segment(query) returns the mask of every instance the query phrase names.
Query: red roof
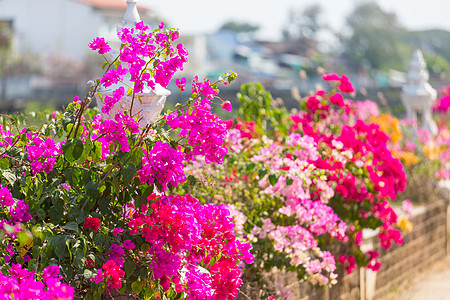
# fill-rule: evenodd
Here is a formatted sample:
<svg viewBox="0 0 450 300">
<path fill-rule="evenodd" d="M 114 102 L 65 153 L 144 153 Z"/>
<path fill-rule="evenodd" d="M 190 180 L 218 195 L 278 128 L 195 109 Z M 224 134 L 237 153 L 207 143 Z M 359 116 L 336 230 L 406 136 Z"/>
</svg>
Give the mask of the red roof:
<svg viewBox="0 0 450 300">
<path fill-rule="evenodd" d="M 84 3 L 96 8 L 107 9 L 114 9 L 121 10 L 125 11 L 127 7 L 127 4 L 125 0 L 76 0 L 76 1 Z M 141 10 L 147 10 L 147 9 L 141 6 L 137 7 Z"/>
</svg>

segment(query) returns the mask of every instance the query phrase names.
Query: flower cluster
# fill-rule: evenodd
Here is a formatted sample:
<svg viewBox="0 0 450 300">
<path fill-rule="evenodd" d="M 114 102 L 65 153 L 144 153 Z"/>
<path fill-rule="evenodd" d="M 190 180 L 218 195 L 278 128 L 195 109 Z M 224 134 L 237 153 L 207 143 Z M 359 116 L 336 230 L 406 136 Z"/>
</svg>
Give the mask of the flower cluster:
<svg viewBox="0 0 450 300">
<path fill-rule="evenodd" d="M 304 99 L 300 113 L 290 115 L 263 102 L 265 114 L 261 114 L 255 104 L 259 98 L 252 99 L 255 90 L 269 98 L 259 85 L 241 87 L 239 118 L 235 121 L 227 122 L 228 134 L 226 141 L 231 152 L 221 167 L 214 169 L 205 169 L 204 182 L 211 185 L 200 188 L 194 187 L 188 190 L 206 201 L 219 201 L 232 204 L 235 218 L 239 221 L 239 239 L 252 242 L 257 266 L 267 269 L 275 265 L 297 273 L 299 278 L 317 285 L 329 286 L 336 283 L 336 264 L 341 263 L 349 273 L 359 266 L 366 266 L 377 271 L 380 267 L 376 252 L 364 253 L 360 249 L 363 228 L 379 229 L 380 244 L 388 249 L 392 242 L 403 243 L 397 216 L 388 201 L 396 198 L 397 194 L 405 189 L 406 179 L 402 164 L 391 152 L 391 141 L 378 125 L 368 120 L 380 114 L 373 102 L 365 101 L 367 109 L 357 108 L 358 104 L 345 99 L 344 93 L 354 93 L 354 88 L 346 75 L 326 74 L 323 79 L 335 85 L 340 92 L 320 90 Z M 196 163 L 188 169 L 197 176 Z M 169 126 L 179 120 L 175 117 L 168 120 Z"/>
<path fill-rule="evenodd" d="M 215 162 L 220 164 L 223 160 L 223 158 L 227 152 L 227 148 L 223 146 L 227 133 L 225 123 L 216 115 L 211 112 L 210 100 L 206 98 L 197 101 L 192 112 L 184 111 L 178 114 L 175 112 L 171 113 L 166 117 L 167 123 L 172 129 L 181 129 L 180 136 L 186 138 L 189 146 L 192 150 L 188 153 L 186 153 L 186 160 L 193 160 L 198 156 L 204 156 L 207 163 Z"/>
<path fill-rule="evenodd" d="M 153 90 L 158 84 L 166 88 L 169 83 L 176 72 L 183 69 L 183 64 L 187 62 L 187 57 L 188 53 L 182 44 L 173 45 L 179 37 L 179 32 L 172 29 L 165 30 L 163 26 L 152 31 L 142 22 L 138 22 L 134 28 L 124 27 L 118 34 L 119 38 L 122 43 L 118 57 L 113 57 L 118 64 L 114 67 L 108 69 L 103 77 L 98 81 L 106 88 L 113 87 L 112 95 L 106 95 L 102 109 L 103 113 L 109 115 L 110 112 L 116 105 L 123 96 L 128 93 L 123 86 L 115 87 L 118 83 L 123 82 L 125 78 L 131 82 L 130 92 L 133 93 L 133 101 L 136 94 L 142 93 L 146 86 Z M 89 46 L 96 51 L 98 49 L 100 54 L 105 53 L 109 46 L 97 38 Z"/>
<path fill-rule="evenodd" d="M 326 182 L 335 187 L 335 194 L 329 204 L 333 209 L 353 211 L 344 214 L 347 224 L 352 224 L 358 219 L 356 228 L 352 225 L 347 235 L 348 241 L 358 247 L 360 243 L 361 229 L 380 227 L 379 237 L 381 246 L 388 249 L 391 245 L 391 241 L 401 244 L 403 240 L 401 233 L 397 228 L 397 215 L 386 200 L 396 198 L 397 194 L 405 189 L 406 183 L 406 177 L 401 163 L 390 150 L 393 142 L 380 128 L 378 124 L 365 122 L 355 117 L 356 111 L 350 108 L 355 105 L 350 101 L 338 102 L 332 100 L 337 93 L 326 94 L 321 90 L 305 101 L 309 103 L 312 97 L 317 100 L 317 105 L 313 107 L 306 106 L 307 110 L 291 118 L 295 125 L 293 129 L 300 130 L 313 137 L 325 155 L 320 156 L 314 164 L 330 174 Z M 373 256 L 371 258 L 357 261 L 353 255 L 340 255 L 340 262 L 345 265 L 347 272 L 351 272 L 358 265 L 366 265 L 375 270 L 379 269 L 380 265 Z M 326 74 L 323 80 L 338 80 L 338 75 Z M 393 138 L 400 134 L 397 127 L 391 126 Z M 347 89 L 337 86 L 344 92 L 351 92 L 353 89 Z M 377 115 L 377 111 L 372 110 L 372 115 Z M 355 217 L 348 218 L 349 214 Z M 332 108 L 333 104 L 337 109 Z"/>
<path fill-rule="evenodd" d="M 98 270 L 96 275 L 92 278 L 92 282 L 99 283 L 105 280 L 107 287 L 107 291 L 111 291 L 113 289 L 120 289 L 122 286 L 121 280 L 125 273 L 116 263 L 114 260 L 108 260 L 104 265 L 103 263 L 102 269 Z"/>
<path fill-rule="evenodd" d="M 26 269 L 21 268 L 20 264 L 12 264 L 11 268 L 8 271 L 9 275 L 4 275 L 0 273 L 0 297 L 3 299 L 47 299 L 70 300 L 74 299 L 74 288 L 66 284 L 61 282 L 62 276 L 58 275 L 60 271 L 58 266 L 51 266 L 44 269 L 42 273 L 42 281 L 36 280 L 34 271 L 29 271 Z"/>
<path fill-rule="evenodd" d="M 141 236 L 149 246 L 145 256 L 140 255 L 140 260 L 147 262 L 152 272 L 153 279 L 158 280 L 165 292 L 172 288 L 176 292 L 191 295 L 191 299 L 204 299 L 204 295 L 209 295 L 206 299 L 234 299 L 237 295 L 237 290 L 242 282 L 240 278 L 242 272 L 237 265 L 238 261 L 243 260 L 247 263 L 253 262 L 249 244 L 238 241 L 234 235 L 234 224 L 226 206 L 206 205 L 200 205 L 198 200 L 189 195 L 185 196 L 159 196 L 153 194 L 148 197 L 148 202 L 140 207 L 128 206 L 129 212 L 128 224 L 130 233 L 134 236 Z M 105 280 L 109 288 L 120 288 L 120 278 L 124 276 L 117 259 L 125 255 L 125 251 L 114 243 L 110 251 L 110 260 L 99 269 L 93 281 L 97 283 Z M 128 252 L 134 249 L 134 245 L 129 241 L 123 245 Z"/>
<path fill-rule="evenodd" d="M 92 128 L 97 130 L 96 131 L 93 136 L 96 139 L 102 144 L 103 153 L 103 157 L 106 158 L 106 156 L 110 154 L 110 145 L 119 145 L 122 152 L 130 152 L 129 143 L 129 136 L 128 132 L 135 134 L 139 132 L 139 126 L 135 119 L 131 118 L 129 115 L 125 115 L 121 112 L 118 112 L 115 116 L 115 120 L 103 120 L 102 116 L 99 115 L 95 116 L 92 124 Z"/>
<path fill-rule="evenodd" d="M 14 225 L 18 223 L 22 223 L 27 222 L 32 219 L 32 215 L 28 212 L 29 206 L 24 200 L 20 200 L 16 201 L 14 200 L 12 195 L 8 188 L 4 187 L 5 188 L 0 188 L 0 203 L 3 207 L 3 210 L 7 212 L 8 217 L 6 219 L 0 220 L 0 225 L 7 224 Z"/>
<path fill-rule="evenodd" d="M 182 298 L 199 299 L 234 299 L 241 284 L 244 262 L 252 263 L 251 245 L 245 240 L 236 238 L 234 223 L 227 206 L 211 204 L 203 205 L 193 197 L 175 193 L 177 186 L 193 182 L 196 178 L 185 178 L 184 163 L 203 157 L 207 163 L 222 162 L 227 151 L 224 143 L 227 133 L 225 123 L 211 111 L 211 102 L 217 98 L 219 82 L 228 83 L 234 80 L 235 73 L 225 74 L 216 82 L 194 80 L 192 96 L 186 101 L 180 100 L 172 114 L 156 117 L 152 124 L 142 125 L 137 104 L 148 90 L 167 86 L 177 71 L 182 69 L 188 54 L 182 44 L 174 44 L 179 37 L 178 29 L 165 29 L 164 24 L 152 31 L 141 22 L 130 28 L 123 28 L 118 35 L 122 43 L 119 51 L 109 57 L 110 47 L 103 38 L 95 38 L 88 46 L 104 56 L 104 77 L 95 81 L 85 98 L 75 97 L 64 112 L 45 112 L 30 115 L 1 116 L 0 139 L 0 237 L 0 262 L 2 266 L 0 296 L 6 299 L 73 299 L 75 293 L 80 298 L 97 299 L 105 295 L 126 294 L 135 298 L 168 299 Z M 101 112 L 88 106 L 94 97 L 103 101 Z M 180 90 L 185 90 L 186 78 L 176 81 Z M 225 103 L 224 109 L 230 109 L 232 103 Z"/>
<path fill-rule="evenodd" d="M 140 181 L 150 184 L 154 184 L 156 182 L 164 192 L 167 188 L 167 184 L 169 183 L 173 186 L 178 186 L 178 184 L 186 181 L 183 169 L 183 162 L 184 158 L 183 153 L 178 152 L 177 149 L 172 149 L 168 143 L 162 143 L 161 141 L 157 141 L 150 151 L 144 150 L 142 169 L 138 172 Z"/>
<path fill-rule="evenodd" d="M 436 101 L 433 106 L 433 110 L 442 114 L 444 114 L 448 112 L 450 108 L 450 88 L 448 85 L 447 87 L 441 88 L 439 91 L 441 95 Z"/>
<path fill-rule="evenodd" d="M 99 231 L 98 230 L 100 227 L 101 223 L 100 219 L 93 217 L 86 217 L 84 222 L 83 227 L 88 228 L 90 228 L 95 231 Z"/>
<path fill-rule="evenodd" d="M 38 137 L 30 138 L 30 142 L 28 145 L 28 159 L 31 160 L 33 173 L 35 174 L 44 170 L 47 174 L 52 170 L 54 165 L 56 161 L 57 156 L 62 153 L 60 143 L 56 143 L 50 138 L 44 140 Z M 32 136 L 30 133 L 30 137 Z"/>
</svg>

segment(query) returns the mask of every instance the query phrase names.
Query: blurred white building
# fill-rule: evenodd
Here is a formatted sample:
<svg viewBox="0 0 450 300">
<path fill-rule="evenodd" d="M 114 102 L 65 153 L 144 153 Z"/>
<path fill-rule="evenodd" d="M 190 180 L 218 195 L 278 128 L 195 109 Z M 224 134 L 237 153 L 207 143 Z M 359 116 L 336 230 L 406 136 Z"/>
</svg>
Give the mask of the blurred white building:
<svg viewBox="0 0 450 300">
<path fill-rule="evenodd" d="M 80 59 L 84 58 L 89 51 L 88 44 L 95 36 L 105 37 L 108 41 L 116 41 L 116 26 L 122 22 L 127 5 L 125 0 L 0 0 L 0 21 L 9 25 L 14 33 L 14 51 L 21 53 L 28 52 L 45 56 L 55 55 L 61 57 Z M 142 7 L 138 7 L 141 16 L 149 10 Z"/>
</svg>

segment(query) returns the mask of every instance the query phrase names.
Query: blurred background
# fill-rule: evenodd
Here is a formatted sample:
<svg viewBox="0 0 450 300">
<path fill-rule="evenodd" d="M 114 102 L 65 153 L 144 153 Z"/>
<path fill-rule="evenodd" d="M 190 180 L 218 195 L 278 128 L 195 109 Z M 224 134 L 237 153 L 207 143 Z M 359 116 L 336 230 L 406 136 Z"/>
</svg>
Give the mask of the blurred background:
<svg viewBox="0 0 450 300">
<path fill-rule="evenodd" d="M 239 74 L 237 82 L 221 90 L 221 98 L 233 101 L 241 83 L 262 82 L 272 93 L 275 98 L 282 98 L 288 107 L 298 105 L 297 99 L 320 85 L 322 72 L 346 73 L 357 89 L 356 99 L 370 99 L 391 107 L 394 113 L 400 114 L 404 112 L 400 99 L 401 87 L 406 83 L 406 74 L 414 50 L 422 49 L 430 76 L 430 83 L 435 87 L 448 85 L 450 68 L 450 19 L 447 15 L 450 10 L 450 2 L 439 0 L 378 0 L 304 1 L 282 0 L 273 1 L 229 0 L 220 2 L 173 0 L 167 1 L 139 0 L 138 9 L 142 20 L 154 28 L 162 21 L 169 27 L 180 28 L 181 41 L 190 52 L 190 61 L 179 77 L 190 79 L 196 76 L 214 78 L 231 69 Z M 0 0 L 0 111 L 5 112 L 61 108 L 77 95 L 83 96 L 87 89 L 86 81 L 101 77 L 102 57 L 88 48 L 88 43 L 96 36 L 104 37 L 117 48 L 116 26 L 121 24 L 126 7 L 126 0 Z M 167 101 L 175 103 L 179 94 L 175 86 L 168 86 L 173 95 Z"/>
</svg>

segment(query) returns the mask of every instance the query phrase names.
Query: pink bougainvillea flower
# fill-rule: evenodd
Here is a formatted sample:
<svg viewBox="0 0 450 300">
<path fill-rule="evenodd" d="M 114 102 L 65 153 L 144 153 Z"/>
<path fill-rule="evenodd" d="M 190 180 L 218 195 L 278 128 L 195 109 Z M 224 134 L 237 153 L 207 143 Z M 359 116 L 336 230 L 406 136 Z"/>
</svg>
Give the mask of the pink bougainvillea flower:
<svg viewBox="0 0 450 300">
<path fill-rule="evenodd" d="M 352 84 L 347 76 L 343 75 L 342 75 L 340 79 L 340 83 L 339 86 L 338 86 L 341 91 L 345 93 L 353 93 L 355 90 Z"/>
<path fill-rule="evenodd" d="M 230 112 L 232 111 L 232 106 L 230 101 L 228 100 L 224 101 L 221 105 L 222 109 L 226 110 Z"/>
<path fill-rule="evenodd" d="M 322 74 L 322 79 L 325 81 L 340 81 L 341 79 L 337 74 L 333 73 Z"/>
<path fill-rule="evenodd" d="M 102 274 L 107 280 L 107 290 L 109 291 L 113 289 L 119 289 L 122 287 L 121 280 L 125 273 L 116 263 L 116 262 L 112 260 L 108 260 L 102 267 L 104 271 L 104 274 Z"/>
<path fill-rule="evenodd" d="M 14 204 L 14 200 L 13 197 L 9 191 L 5 186 L 4 188 L 0 188 L 0 204 L 1 204 L 5 207 L 9 207 L 13 205 Z"/>
<path fill-rule="evenodd" d="M 344 107 L 344 99 L 342 95 L 343 94 L 337 93 L 330 96 L 330 101 L 334 104 L 340 107 Z"/>
<path fill-rule="evenodd" d="M 376 272 L 380 270 L 381 264 L 379 261 L 372 260 L 374 261 L 371 261 L 367 267 L 367 268 L 371 269 L 371 270 Z"/>
<path fill-rule="evenodd" d="M 180 79 L 176 79 L 176 84 L 178 88 L 180 88 L 181 91 L 184 91 L 185 89 L 186 82 L 186 78 L 184 77 Z"/>
<path fill-rule="evenodd" d="M 111 49 L 111 48 L 105 40 L 104 38 L 97 37 L 88 45 L 93 51 L 98 50 L 99 55 L 100 54 L 104 54 L 110 51 Z"/>
<path fill-rule="evenodd" d="M 404 212 L 407 213 L 408 216 L 412 216 L 412 215 L 414 208 L 412 202 L 409 200 L 404 200 L 402 203 L 402 207 L 401 207 Z"/>
<path fill-rule="evenodd" d="M 355 236 L 355 242 L 357 245 L 361 245 L 362 241 L 362 231 L 360 231 L 356 233 Z"/>
<path fill-rule="evenodd" d="M 112 231 L 111 231 L 115 238 L 116 237 L 119 235 L 123 235 L 122 234 L 125 230 L 122 228 L 119 227 L 112 229 Z"/>
</svg>

